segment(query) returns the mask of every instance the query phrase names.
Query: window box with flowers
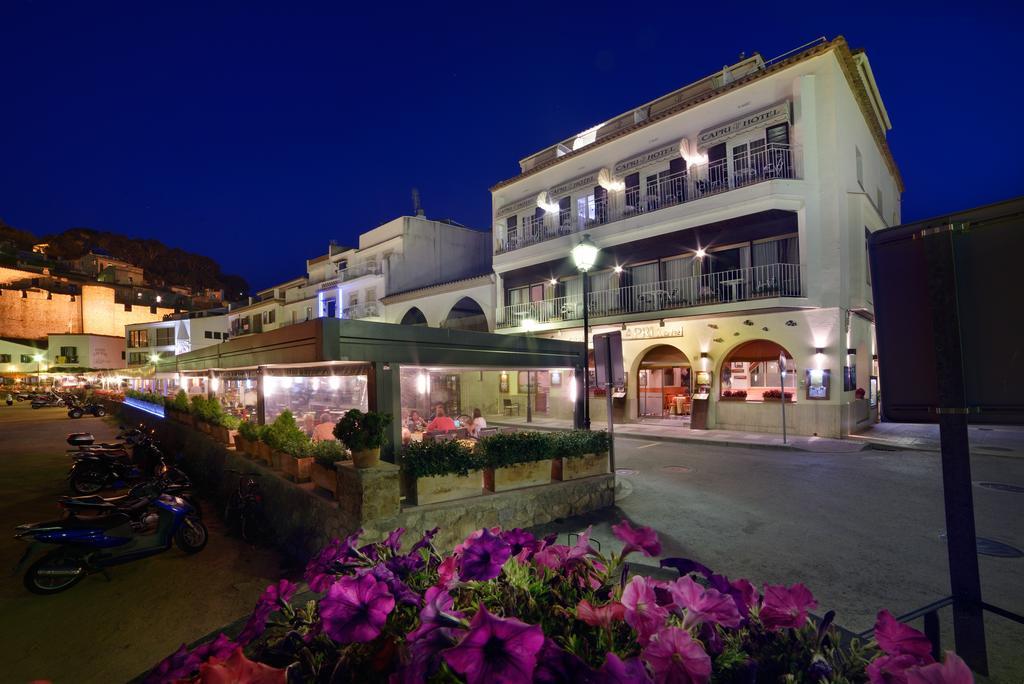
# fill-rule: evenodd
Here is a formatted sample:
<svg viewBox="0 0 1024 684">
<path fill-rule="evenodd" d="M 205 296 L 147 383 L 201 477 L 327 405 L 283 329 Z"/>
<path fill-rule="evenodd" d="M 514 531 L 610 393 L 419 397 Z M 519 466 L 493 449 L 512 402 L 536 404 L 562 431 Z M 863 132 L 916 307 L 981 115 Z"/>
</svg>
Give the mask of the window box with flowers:
<svg viewBox="0 0 1024 684">
<path fill-rule="evenodd" d="M 771 390 L 766 390 L 762 395 L 763 401 L 770 402 L 781 402 L 783 397 L 783 392 L 780 390 L 773 389 Z M 793 392 L 789 391 L 785 391 L 785 401 L 792 403 L 793 401 Z"/>
<path fill-rule="evenodd" d="M 402 456 L 402 468 L 411 485 L 408 490 L 414 492 L 416 505 L 422 505 L 477 496 L 483 494 L 483 478 L 480 457 L 466 444 L 458 440 L 412 442 L 404 450 Z"/>
<path fill-rule="evenodd" d="M 723 390 L 720 399 L 726 401 L 746 401 L 748 396 L 747 391 L 745 390 Z"/>
<path fill-rule="evenodd" d="M 553 441 L 550 433 L 532 432 L 512 432 L 488 436 L 479 441 L 478 448 L 484 469 L 484 488 L 490 491 L 497 492 L 551 483 L 551 464 L 553 453 Z"/>
<path fill-rule="evenodd" d="M 606 431 L 573 430 L 565 432 L 554 433 L 551 437 L 553 445 L 552 471 L 551 476 L 553 481 L 564 481 L 604 474 L 609 471 L 609 453 L 610 439 Z"/>
<path fill-rule="evenodd" d="M 313 443 L 311 451 L 313 459 L 310 468 L 310 477 L 315 486 L 328 491 L 336 498 L 338 489 L 337 472 L 337 465 L 347 460 L 350 456 L 342 443 L 335 440 L 324 440 Z"/>
</svg>

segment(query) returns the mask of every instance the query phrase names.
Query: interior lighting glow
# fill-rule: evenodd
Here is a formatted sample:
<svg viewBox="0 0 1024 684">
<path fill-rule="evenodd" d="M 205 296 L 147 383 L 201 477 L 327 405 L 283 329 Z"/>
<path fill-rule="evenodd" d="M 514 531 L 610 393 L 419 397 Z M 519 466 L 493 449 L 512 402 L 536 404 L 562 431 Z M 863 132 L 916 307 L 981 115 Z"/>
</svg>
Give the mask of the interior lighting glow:
<svg viewBox="0 0 1024 684">
<path fill-rule="evenodd" d="M 331 390 L 336 390 L 340 388 L 341 381 L 339 377 L 335 376 L 331 376 L 328 381 L 328 385 Z"/>
<path fill-rule="evenodd" d="M 696 258 L 701 259 L 702 259 L 706 256 L 706 252 L 704 248 L 698 248 L 695 254 Z"/>
<path fill-rule="evenodd" d="M 568 395 L 570 402 L 575 403 L 577 399 L 577 381 L 574 375 L 569 381 L 569 388 Z"/>
<path fill-rule="evenodd" d="M 263 383 L 264 395 L 268 397 L 273 395 L 277 388 L 277 378 L 270 376 L 266 376 Z"/>
<path fill-rule="evenodd" d="M 213 392 L 217 392 L 220 386 L 220 382 L 219 378 L 213 377 L 210 382 L 211 389 Z"/>
<path fill-rule="evenodd" d="M 624 271 L 623 270 L 622 266 L 618 265 L 616 265 L 613 270 L 616 274 L 620 274 Z"/>
<path fill-rule="evenodd" d="M 313 391 L 317 391 L 319 388 L 320 384 L 320 380 L 321 379 L 313 377 L 310 382 L 311 388 Z"/>
<path fill-rule="evenodd" d="M 281 387 L 287 389 L 291 388 L 293 381 L 292 377 L 286 376 L 282 376 L 279 381 Z"/>
<path fill-rule="evenodd" d="M 428 389 L 428 376 L 424 373 L 420 373 L 417 377 L 416 384 L 417 392 L 420 394 L 426 394 Z"/>
</svg>

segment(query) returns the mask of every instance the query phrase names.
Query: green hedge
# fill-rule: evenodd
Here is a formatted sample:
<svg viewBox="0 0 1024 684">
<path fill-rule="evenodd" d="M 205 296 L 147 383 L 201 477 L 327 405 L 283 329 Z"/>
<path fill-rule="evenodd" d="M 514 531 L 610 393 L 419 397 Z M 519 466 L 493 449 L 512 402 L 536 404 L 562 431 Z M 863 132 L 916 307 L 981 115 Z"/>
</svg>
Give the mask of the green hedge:
<svg viewBox="0 0 1024 684">
<path fill-rule="evenodd" d="M 501 433 L 480 439 L 477 446 L 478 452 L 485 467 L 498 468 L 521 463 L 527 463 L 549 459 L 554 456 L 554 442 L 552 433 L 536 432 L 515 432 L 511 433 Z"/>
<path fill-rule="evenodd" d="M 244 439 L 251 442 L 255 442 L 260 440 L 264 427 L 255 422 L 243 421 L 239 425 L 238 429 L 240 436 Z"/>
<path fill-rule="evenodd" d="M 336 462 L 342 461 L 348 459 L 348 454 L 344 446 L 341 442 L 334 440 L 322 440 L 324 441 L 314 442 L 311 447 L 311 454 L 317 464 L 327 468 L 332 468 Z"/>
<path fill-rule="evenodd" d="M 552 437 L 553 443 L 553 456 L 561 458 L 578 458 L 589 454 L 609 452 L 610 439 L 606 431 L 573 430 L 569 431 L 553 433 Z"/>
<path fill-rule="evenodd" d="M 298 426 L 291 411 L 286 409 L 279 414 L 271 424 L 265 427 L 262 438 L 272 448 L 299 458 L 310 456 L 311 451 L 311 443 L 309 438 Z"/>
<path fill-rule="evenodd" d="M 174 398 L 169 401 L 167 405 L 174 410 L 179 412 L 186 413 L 190 412 L 190 407 L 187 393 L 183 389 L 179 389 L 179 391 L 175 394 Z"/>
<path fill-rule="evenodd" d="M 472 470 L 482 469 L 484 465 L 480 456 L 472 448 L 457 440 L 413 442 L 404 448 L 402 456 L 402 466 L 405 472 L 417 478 L 452 474 L 465 475 Z"/>
</svg>

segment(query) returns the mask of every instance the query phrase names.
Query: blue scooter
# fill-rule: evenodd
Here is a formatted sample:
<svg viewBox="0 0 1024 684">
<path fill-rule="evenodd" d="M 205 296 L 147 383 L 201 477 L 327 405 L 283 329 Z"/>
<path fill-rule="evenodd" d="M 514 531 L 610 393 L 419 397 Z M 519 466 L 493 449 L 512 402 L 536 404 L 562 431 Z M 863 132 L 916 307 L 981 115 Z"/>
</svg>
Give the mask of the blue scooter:
<svg viewBox="0 0 1024 684">
<path fill-rule="evenodd" d="M 30 565 L 24 575 L 24 584 L 29 591 L 38 594 L 52 594 L 67 590 L 89 574 L 106 571 L 109 566 L 135 561 L 167 551 L 174 543 L 186 553 L 193 554 L 203 550 L 208 540 L 208 531 L 191 506 L 181 498 L 164 494 L 154 501 L 157 518 L 155 533 L 141 534 L 128 515 L 119 512 L 97 518 L 85 519 L 74 517 L 48 522 L 21 525 L 16 528 L 16 538 L 31 539 L 33 543 L 26 551 L 15 570 L 18 574 L 34 555 L 48 544 L 57 546 Z"/>
</svg>

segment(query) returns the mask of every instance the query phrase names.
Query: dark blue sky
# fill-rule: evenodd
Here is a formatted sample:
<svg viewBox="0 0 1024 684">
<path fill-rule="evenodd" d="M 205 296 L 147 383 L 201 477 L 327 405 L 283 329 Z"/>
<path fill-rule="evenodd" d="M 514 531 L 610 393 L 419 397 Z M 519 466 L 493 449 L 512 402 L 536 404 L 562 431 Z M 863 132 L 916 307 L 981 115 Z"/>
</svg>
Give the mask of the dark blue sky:
<svg viewBox="0 0 1024 684">
<path fill-rule="evenodd" d="M 80 225 L 151 238 L 212 256 L 259 288 L 303 273 L 304 259 L 325 252 L 329 238 L 352 244 L 359 233 L 411 209 L 410 188 L 419 187 L 429 217 L 450 217 L 483 230 L 489 226 L 489 185 L 515 174 L 519 158 L 713 71 L 746 50 L 769 58 L 822 35 L 844 35 L 852 46 L 866 48 L 894 126 L 889 139 L 905 179 L 904 218 L 909 220 L 1007 198 L 1024 192 L 1018 121 L 1022 115 L 1021 12 L 1017 3 L 967 3 L 953 13 L 940 3 L 846 4 L 858 14 L 822 14 L 823 2 L 721 3 L 416 3 L 406 9 L 395 3 L 115 2 L 33 2 L 6 0 L 0 5 L 0 219 L 40 234 Z"/>
</svg>

